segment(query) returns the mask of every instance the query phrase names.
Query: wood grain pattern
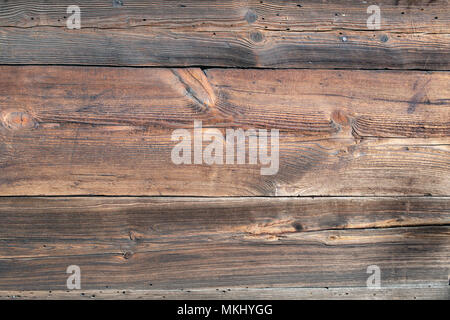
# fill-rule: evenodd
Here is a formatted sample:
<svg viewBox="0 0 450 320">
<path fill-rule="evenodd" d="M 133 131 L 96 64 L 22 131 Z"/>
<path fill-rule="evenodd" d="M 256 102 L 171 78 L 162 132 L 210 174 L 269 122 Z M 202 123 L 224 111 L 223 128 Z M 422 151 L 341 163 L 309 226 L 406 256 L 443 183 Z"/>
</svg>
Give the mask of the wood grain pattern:
<svg viewBox="0 0 450 320">
<path fill-rule="evenodd" d="M 449 124 L 449 74 L 445 72 L 426 73 L 412 72 L 269 70 L 230 70 L 214 69 L 203 72 L 198 69 L 129 69 L 69 67 L 1 67 L 3 76 L 0 80 L 0 111 L 1 115 L 0 140 L 0 161 L 2 168 L 0 195 L 189 195 L 197 196 L 314 195 L 447 195 L 450 189 Z M 175 128 L 192 128 L 195 119 L 204 121 L 204 128 L 251 128 L 280 129 L 280 168 L 275 176 L 260 176 L 261 165 L 174 165 L 171 160 L 171 150 L 176 144 L 170 137 Z"/>
<path fill-rule="evenodd" d="M 245 199 L 111 198 L 0 198 L 0 215 L 5 223 L 1 226 L 0 251 L 0 290 L 65 290 L 66 267 L 75 264 L 82 268 L 83 290 L 122 289 L 140 289 L 175 290 L 190 288 L 257 287 L 363 287 L 367 278 L 366 270 L 368 265 L 377 264 L 381 269 L 384 286 L 430 285 L 440 287 L 448 285 L 449 248 L 449 198 L 405 198 Z"/>
<path fill-rule="evenodd" d="M 115 234 L 125 239 L 131 233 L 134 237 L 151 232 L 159 232 L 159 238 L 186 235 L 202 235 L 212 233 L 238 232 L 250 236 L 282 235 L 287 233 L 321 231 L 325 230 L 383 228 L 444 225 L 450 224 L 450 198 L 446 197 L 337 197 L 315 198 L 306 197 L 298 198 L 291 197 L 223 198 L 157 197 L 58 197 L 44 198 L 32 197 L 0 197 L 0 219 L 6 223 L 0 225 L 1 239 L 40 239 L 44 235 L 49 240 L 69 240 L 76 236 L 81 239 L 104 238 L 113 238 Z M 0 257 L 12 257 L 13 251 Z M 77 223 L 71 223 L 75 218 Z"/>
<path fill-rule="evenodd" d="M 262 238 L 248 239 L 231 234 L 204 237 L 193 235 L 189 237 L 174 237 L 158 241 L 158 236 L 138 237 L 133 240 L 125 235 L 121 240 L 96 238 L 78 242 L 71 240 L 52 242 L 40 240 L 8 240 L 7 247 L 31 248 L 30 254 L 19 257 L 1 259 L 1 281 L 3 290 L 65 290 L 67 275 L 65 271 L 69 265 L 79 265 L 82 271 L 84 290 L 104 288 L 154 289 L 217 288 L 231 286 L 252 287 L 331 287 L 364 286 L 368 277 L 366 272 L 369 265 L 377 264 L 383 271 L 383 285 L 405 284 L 434 285 L 448 285 L 449 247 L 449 227 L 419 227 L 417 228 L 327 231 L 299 234 L 289 234 L 275 241 Z M 46 254 L 38 254 L 36 247 L 49 248 Z M 65 250 L 66 255 L 57 255 L 60 250 Z"/>
<path fill-rule="evenodd" d="M 129 300 L 149 299 L 160 300 L 209 300 L 213 299 L 228 300 L 298 300 L 317 300 L 321 299 L 336 300 L 448 300 L 450 296 L 449 287 L 444 285 L 440 286 L 425 285 L 427 286 L 413 286 L 391 287 L 372 290 L 365 288 L 348 287 L 344 288 L 226 288 L 207 289 L 152 290 L 85 290 L 65 291 L 61 290 L 39 291 L 0 291 L 0 300 L 41 300 L 45 299 L 52 300 L 58 299 L 63 300 Z"/>
<path fill-rule="evenodd" d="M 449 229 L 443 227 L 417 228 L 375 230 L 325 231 L 317 234 L 301 235 L 289 235 L 277 241 L 268 241 L 259 239 L 217 238 L 201 239 L 197 237 L 173 239 L 165 244 L 156 242 L 154 238 L 149 239 L 143 238 L 139 245 L 133 245 L 131 240 L 116 241 L 91 239 L 82 247 L 73 242 L 61 241 L 60 245 L 73 254 L 63 256 L 48 254 L 1 260 L 1 281 L 3 290 L 65 290 L 67 277 L 66 270 L 69 265 L 79 265 L 82 271 L 84 289 L 111 288 L 145 289 L 150 287 L 168 289 L 235 286 L 278 287 L 331 287 L 364 286 L 368 277 L 366 272 L 369 265 L 376 264 L 382 269 L 385 286 L 399 283 L 448 285 L 448 275 Z M 19 247 L 45 245 L 51 249 L 57 244 L 40 242 L 10 242 L 8 246 Z"/>
<path fill-rule="evenodd" d="M 450 21 L 448 0 L 380 0 L 381 29 L 368 30 L 367 1 L 343 0 L 248 0 L 162 0 L 140 1 L 5 0 L 0 2 L 0 222 L 0 299 L 439 299 L 450 299 Z M 171 159 L 174 129 L 193 131 L 194 121 L 202 121 L 204 135 L 214 129 L 224 135 L 228 129 L 279 129 L 279 169 L 275 175 L 261 175 L 262 164 L 175 164 Z M 67 266 L 81 266 L 82 290 L 66 290 Z M 367 266 L 376 264 L 381 270 L 381 290 L 367 290 Z M 68 6 L 76 4 L 81 8 L 81 30 L 67 29 Z M 248 154 L 259 148 L 247 145 L 240 150 Z"/>
<path fill-rule="evenodd" d="M 369 4 L 358 1 L 331 1 L 321 2 L 306 0 L 301 3 L 277 0 L 271 1 L 211 1 L 189 0 L 181 2 L 175 1 L 156 1 L 146 2 L 131 0 L 114 7 L 113 2 L 91 1 L 78 1 L 82 14 L 82 30 L 70 30 L 66 29 L 67 7 L 73 3 L 67 0 L 39 2 L 20 0 L 0 3 L 0 64 L 65 64 L 135 66 L 198 66 L 294 68 L 341 68 L 450 70 L 450 40 L 449 35 L 450 19 L 448 13 L 448 0 L 427 1 L 407 1 L 385 0 L 377 2 L 382 9 L 382 22 L 380 30 L 368 30 L 366 22 L 369 15 L 366 11 Z"/>
<path fill-rule="evenodd" d="M 100 68 L 90 67 L 14 67 L 2 66 L 0 70 L 3 75 L 0 81 L 0 99 L 2 115 L 7 111 L 21 111 L 33 117 L 39 126 L 55 126 L 63 122 L 77 124 L 102 125 L 127 125 L 136 127 L 191 128 L 194 120 L 202 120 L 205 126 L 231 127 L 274 128 L 306 136 L 327 137 L 343 136 L 395 138 L 404 137 L 419 138 L 448 136 L 450 132 L 450 75 L 446 72 L 335 71 L 331 70 L 245 70 L 207 69 L 203 71 L 197 68 L 171 69 Z"/>
</svg>

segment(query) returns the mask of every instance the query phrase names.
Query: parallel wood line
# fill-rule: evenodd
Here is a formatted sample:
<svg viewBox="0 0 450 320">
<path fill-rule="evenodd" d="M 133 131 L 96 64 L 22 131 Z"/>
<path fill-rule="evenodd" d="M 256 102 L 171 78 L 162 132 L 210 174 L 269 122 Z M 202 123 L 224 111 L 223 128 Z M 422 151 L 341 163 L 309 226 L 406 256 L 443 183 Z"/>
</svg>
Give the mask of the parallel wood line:
<svg viewBox="0 0 450 320">
<path fill-rule="evenodd" d="M 365 287 L 367 278 L 367 266 L 375 264 L 381 268 L 383 284 L 387 286 L 405 285 L 409 286 L 420 285 L 447 286 L 450 256 L 449 198 L 400 198 L 240 199 L 120 198 L 71 198 L 0 198 L 1 233 L 0 244 L 0 290 L 65 290 L 67 276 L 64 272 L 69 265 L 81 266 L 84 290 L 120 289 L 159 290 L 195 288 L 247 287 Z"/>
<path fill-rule="evenodd" d="M 84 289 L 128 288 L 133 289 L 173 289 L 235 286 L 272 287 L 327 287 L 366 286 L 367 266 L 376 265 L 380 268 L 384 285 L 448 285 L 449 249 L 450 226 L 432 227 L 325 231 L 286 234 L 280 237 L 250 237 L 233 233 L 223 234 L 176 236 L 160 239 L 156 232 L 141 236 L 124 238 L 120 240 L 104 239 L 46 241 L 42 239 L 7 240 L 3 247 L 29 249 L 30 254 L 18 257 L 0 259 L 0 281 L 2 290 L 66 290 L 66 270 L 69 265 L 80 266 Z M 48 248 L 45 254 L 37 254 L 37 247 Z M 64 251 L 67 255 L 59 255 L 57 251 Z"/>
<path fill-rule="evenodd" d="M 446 300 L 450 299 L 450 289 L 446 286 L 441 286 L 435 287 L 431 286 L 413 287 L 395 287 L 383 288 L 374 290 L 365 288 L 267 288 L 262 289 L 254 288 L 227 288 L 205 289 L 177 290 L 128 290 L 126 287 L 125 290 L 81 290 L 65 291 L 61 290 L 53 291 L 0 291 L 0 300 L 19 300 L 24 299 L 31 300 L 36 299 L 40 300 L 44 299 L 85 300 L 108 300 L 114 299 L 126 300 L 128 299 L 187 300 L 193 299 L 198 300 L 208 300 L 212 299 L 229 300 L 237 299 L 242 300 L 256 299 L 259 300 L 315 300 L 319 299 L 346 300 Z"/>
<path fill-rule="evenodd" d="M 347 229 L 383 228 L 442 225 L 450 224 L 450 197 L 371 197 L 283 198 L 201 198 L 179 197 L 6 197 L 0 197 L 0 219 L 5 222 L 0 225 L 0 240 L 26 239 L 31 240 L 44 238 L 50 241 L 67 240 L 77 238 L 81 240 L 98 239 L 126 239 L 130 237 L 139 237 L 150 232 L 157 232 L 160 240 L 166 237 L 235 232 L 250 236 L 275 236 L 286 233 Z M 14 250 L 7 255 L 0 255 L 1 258 L 14 257 Z M 45 253 L 49 249 L 37 248 L 38 252 Z"/>
<path fill-rule="evenodd" d="M 449 195 L 450 141 L 449 74 L 445 72 L 426 73 L 422 72 L 291 70 L 232 70 L 214 69 L 203 71 L 197 68 L 179 69 L 147 69 L 74 67 L 3 67 L 0 71 L 5 76 L 0 79 L 0 164 L 2 168 L 0 179 L 0 195 L 160 195 L 227 196 L 360 195 Z M 217 128 L 224 133 L 227 128 L 248 128 L 280 129 L 279 171 L 273 176 L 261 176 L 262 165 L 218 164 L 175 165 L 171 160 L 171 152 L 177 142 L 171 140 L 173 130 L 181 128 L 193 128 L 194 120 L 202 120 L 205 128 Z"/>
<path fill-rule="evenodd" d="M 77 1 L 82 13 L 81 30 L 66 29 L 67 8 L 73 1 L 38 1 L 20 0 L 0 2 L 0 63 L 16 66 L 0 66 L 0 289 L 0 299 L 130 299 L 274 299 L 362 299 L 449 299 L 450 268 L 450 72 L 450 20 L 448 0 L 381 0 L 381 30 L 367 30 L 367 4 L 359 1 L 207 1 Z M 205 129 L 280 129 L 280 168 L 275 176 L 261 176 L 262 165 L 175 165 L 171 160 L 173 130 L 183 128 L 192 129 L 194 120 L 201 120 Z M 66 267 L 80 265 L 83 291 L 66 291 Z M 381 267 L 382 289 L 369 291 L 366 287 L 368 265 Z M 192 68 L 138 68 L 19 66 L 25 64 L 174 67 Z M 311 70 L 316 69 L 402 69 L 406 71 Z M 145 195 L 166 197 L 95 197 L 91 195 Z M 90 195 L 86 197 L 28 197 L 37 195 Z M 202 69 L 194 67 L 242 67 L 255 69 Z M 309 70 L 270 70 L 266 68 L 304 68 Z M 268 196 L 232 198 L 228 196 Z"/>
<path fill-rule="evenodd" d="M 182 3 L 161 0 L 148 3 L 129 1 L 117 6 L 99 1 L 79 1 L 81 16 L 81 30 L 70 30 L 66 28 L 67 8 L 72 2 L 67 0 L 41 2 L 25 1 L 5 2 L 0 4 L 0 64 L 66 64 L 131 66 L 197 66 L 293 68 L 341 68 L 450 70 L 450 19 L 447 13 L 449 8 L 448 0 L 428 1 L 403 1 L 385 0 L 378 3 L 382 9 L 381 30 L 368 30 L 367 25 L 367 8 L 369 4 L 358 1 L 336 1 L 320 2 L 307 0 L 300 3 L 277 1 L 209 1 L 189 0 Z"/>
<path fill-rule="evenodd" d="M 359 137 L 413 137 L 444 137 L 450 135 L 450 74 L 445 72 L 349 71 L 317 70 L 234 70 L 189 68 L 185 69 L 151 69 L 76 67 L 24 67 L 2 66 L 0 70 L 4 76 L 0 80 L 0 107 L 4 115 L 7 110 L 28 112 L 37 121 L 28 125 L 57 124 L 63 122 L 87 124 L 124 125 L 139 127 L 153 126 L 175 128 L 192 128 L 193 120 L 202 120 L 204 126 L 274 128 L 284 131 L 291 131 L 304 135 L 325 137 L 338 136 L 340 131 L 351 130 L 353 135 Z M 8 126 L 17 126 L 12 122 Z"/>
<path fill-rule="evenodd" d="M 353 30 L 367 30 L 367 8 L 371 4 L 353 0 L 331 0 L 318 2 L 313 0 L 303 0 L 299 2 L 293 2 L 276 0 L 268 1 L 251 0 L 247 1 L 215 0 L 204 1 L 198 0 L 187 0 L 181 2 L 177 0 L 157 0 L 153 1 L 131 0 L 121 2 L 112 2 L 80 0 L 76 2 L 80 8 L 82 16 L 82 27 L 91 28 L 127 28 L 139 26 L 149 26 L 160 29 L 173 29 L 197 31 L 210 31 L 214 28 L 231 28 L 251 25 L 260 28 L 266 28 L 272 30 L 281 30 L 289 28 L 293 31 L 324 31 L 344 29 Z M 427 1 L 382 0 L 375 3 L 381 8 L 382 18 L 381 30 L 389 30 L 406 33 L 410 32 L 423 33 L 427 32 L 448 33 L 447 28 L 450 18 L 444 14 L 449 7 L 448 0 Z M 74 4 L 69 0 L 50 0 L 46 1 L 18 0 L 13 2 L 4 2 L 0 4 L 0 26 L 29 28 L 39 26 L 49 26 L 66 27 L 67 7 Z"/>
</svg>

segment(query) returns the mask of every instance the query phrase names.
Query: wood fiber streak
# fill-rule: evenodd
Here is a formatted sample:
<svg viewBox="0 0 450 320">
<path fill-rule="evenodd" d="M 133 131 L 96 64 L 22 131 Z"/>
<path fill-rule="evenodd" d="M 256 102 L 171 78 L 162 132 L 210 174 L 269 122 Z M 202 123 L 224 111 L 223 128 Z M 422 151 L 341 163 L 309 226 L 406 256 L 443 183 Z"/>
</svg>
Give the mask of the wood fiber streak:
<svg viewBox="0 0 450 320">
<path fill-rule="evenodd" d="M 352 0 L 296 1 L 274 0 L 160 0 L 142 1 L 0 0 L 0 244 L 0 299 L 438 299 L 449 300 L 450 288 L 450 9 L 448 0 L 381 0 L 376 3 Z M 279 168 L 274 175 L 261 175 L 262 163 L 249 164 L 249 136 L 245 144 L 246 164 L 175 164 L 170 154 L 178 141 L 171 136 L 179 128 L 193 134 L 194 122 L 202 121 L 203 134 L 210 137 L 213 128 L 225 136 L 228 129 L 251 130 L 260 140 L 259 130 L 279 130 Z M 67 291 L 67 266 L 80 266 L 82 290 Z M 69 30 L 67 7 L 76 4 L 81 8 L 81 29 Z M 381 289 L 369 291 L 367 267 L 375 264 L 381 271 Z M 381 6 L 380 30 L 369 30 L 367 23 L 371 3 Z"/>
<path fill-rule="evenodd" d="M 230 287 L 210 289 L 200 289 L 156 290 L 151 289 L 145 290 L 111 290 L 107 289 L 103 290 L 85 290 L 65 291 L 61 290 L 39 291 L 0 291 L 0 300 L 19 299 L 34 300 L 51 299 L 76 300 L 80 299 L 87 300 L 98 299 L 102 300 L 153 299 L 187 300 L 191 299 L 202 300 L 214 299 L 227 300 L 233 300 L 237 299 L 244 300 L 254 299 L 261 300 L 314 300 L 321 299 L 344 300 L 384 300 L 388 299 L 397 300 L 448 300 L 450 297 L 450 290 L 446 285 L 436 286 L 428 285 L 422 286 L 391 287 L 372 290 L 365 287 L 358 288 L 354 287 L 336 288 L 241 288 Z"/>
<path fill-rule="evenodd" d="M 77 2 L 81 10 L 81 30 L 69 30 L 66 26 L 68 6 L 74 3 L 70 1 L 33 1 L 19 0 L 0 3 L 0 64 L 66 64 L 128 66 L 196 66 L 294 68 L 341 68 L 450 70 L 450 30 L 449 5 L 447 0 L 427 1 L 405 1 L 385 0 L 377 2 L 381 9 L 381 29 L 369 30 L 367 26 L 367 9 L 370 4 L 359 1 L 322 1 L 306 0 L 301 3 L 277 0 L 271 1 L 210 1 L 190 0 L 181 2 L 160 0 L 149 2 L 131 0 L 115 6 L 110 2 L 81 0 Z"/>
<path fill-rule="evenodd" d="M 450 198 L 428 197 L 402 197 L 296 198 L 292 197 L 284 198 L 200 198 L 178 197 L 55 197 L 47 198 L 25 197 L 0 197 L 0 219 L 6 223 L 0 225 L 1 239 L 41 239 L 44 235 L 47 240 L 94 239 L 133 238 L 140 237 L 139 235 L 158 231 L 159 239 L 176 236 L 180 237 L 198 235 L 235 232 L 253 236 L 275 236 L 287 233 L 345 229 L 384 228 L 442 225 L 450 224 Z M 11 251 L 8 257 L 13 257 L 15 251 Z"/>
<path fill-rule="evenodd" d="M 141 237 L 134 240 L 125 237 L 121 240 L 93 239 L 77 243 L 73 240 L 61 240 L 56 243 L 45 239 L 29 241 L 8 241 L 8 247 L 48 247 L 48 253 L 12 258 L 1 258 L 1 290 L 66 290 L 66 268 L 70 265 L 79 265 L 82 271 L 84 289 L 118 288 L 145 289 L 151 286 L 156 289 L 171 289 L 236 286 L 297 287 L 330 287 L 365 286 L 367 278 L 367 266 L 375 264 L 383 270 L 383 281 L 384 285 L 403 284 L 425 284 L 447 285 L 449 260 L 449 227 L 417 227 L 417 228 L 327 231 L 298 234 L 289 234 L 276 240 L 241 236 L 234 234 L 167 238 L 159 241 L 157 236 Z M 70 253 L 65 255 L 52 254 L 61 250 Z"/>
<path fill-rule="evenodd" d="M 84 198 L 0 198 L 0 215 L 2 220 L 0 244 L 0 290 L 65 290 L 67 265 L 79 265 L 82 271 L 84 290 L 120 289 L 135 290 L 171 290 L 191 288 L 241 287 L 363 287 L 367 280 L 367 265 L 376 264 L 382 269 L 384 286 L 447 286 L 450 257 L 448 198 L 401 198 L 251 199 L 107 198 Z"/>
<path fill-rule="evenodd" d="M 214 196 L 373 195 L 447 195 L 450 189 L 449 86 L 450 75 L 445 72 L 434 72 L 287 70 L 245 70 L 153 69 L 75 67 L 22 67 L 2 66 L 0 70 L 3 76 L 0 80 L 0 195 L 157 195 Z M 193 129 L 194 120 L 202 120 L 204 128 L 218 128 L 224 133 L 227 128 L 280 129 L 279 172 L 272 176 L 261 176 L 261 165 L 218 164 L 176 165 L 171 161 L 171 151 L 177 142 L 170 139 L 174 129 L 181 128 Z"/>
</svg>

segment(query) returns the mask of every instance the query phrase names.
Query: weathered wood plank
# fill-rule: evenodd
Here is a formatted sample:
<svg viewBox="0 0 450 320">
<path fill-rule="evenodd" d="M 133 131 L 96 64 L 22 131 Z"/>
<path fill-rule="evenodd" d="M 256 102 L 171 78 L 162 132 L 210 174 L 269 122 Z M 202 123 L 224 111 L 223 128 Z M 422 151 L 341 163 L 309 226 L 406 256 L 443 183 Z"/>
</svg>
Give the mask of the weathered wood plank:
<svg viewBox="0 0 450 320">
<path fill-rule="evenodd" d="M 254 165 L 226 164 L 222 165 L 190 164 L 175 165 L 171 160 L 171 150 L 176 143 L 170 140 L 170 131 L 160 132 L 146 131 L 127 127 L 95 127 L 79 125 L 66 125 L 56 128 L 42 128 L 35 132 L 8 133 L 3 138 L 1 155 L 2 173 L 0 180 L 0 195 L 127 195 L 237 196 L 352 195 L 447 195 L 450 188 L 449 174 L 450 150 L 448 139 L 436 139 L 432 141 L 420 139 L 391 139 L 377 140 L 371 139 L 358 143 L 351 139 L 309 139 L 281 135 L 279 149 L 279 169 L 275 175 L 261 175 L 261 168 L 269 167 L 259 163 Z"/>
<path fill-rule="evenodd" d="M 140 26 L 150 26 L 156 28 L 185 30 L 195 26 L 195 30 L 208 31 L 215 26 L 226 28 L 251 24 L 256 27 L 277 30 L 289 28 L 293 31 L 326 31 L 344 29 L 352 30 L 367 29 L 367 7 L 371 4 L 352 0 L 330 0 L 318 2 L 313 0 L 302 0 L 301 4 L 297 2 L 275 0 L 269 1 L 251 0 L 247 1 L 215 0 L 188 0 L 181 2 L 177 0 L 155 0 L 151 1 L 129 0 L 121 4 L 113 2 L 80 0 L 76 3 L 81 8 L 83 26 L 91 28 L 126 28 Z M 377 2 L 381 9 L 383 21 L 380 30 L 391 30 L 399 32 L 437 32 L 446 33 L 450 18 L 443 13 L 449 8 L 447 0 L 422 1 L 382 0 Z M 0 27 L 29 27 L 44 26 L 65 27 L 67 15 L 66 8 L 74 3 L 69 0 L 49 0 L 45 1 L 31 0 L 17 0 L 13 2 L 1 2 Z"/>
<path fill-rule="evenodd" d="M 197 68 L 177 69 L 149 69 L 77 67 L 22 67 L 2 66 L 0 70 L 0 106 L 3 116 L 7 110 L 25 112 L 35 117 L 36 125 L 49 126 L 66 122 L 71 123 L 113 125 L 127 125 L 139 127 L 192 128 L 193 120 L 203 120 L 203 126 L 276 128 L 309 136 L 336 137 L 346 130 L 359 137 L 381 137 L 385 138 L 410 137 L 446 137 L 450 135 L 450 73 L 444 72 L 337 71 L 329 70 L 236 70 L 210 69 L 203 71 Z"/>
<path fill-rule="evenodd" d="M 374 290 L 365 288 L 248 288 L 234 288 L 167 290 L 106 290 L 44 291 L 0 291 L 0 300 L 19 300 L 23 299 L 30 300 L 55 299 L 73 300 L 85 299 L 89 300 L 142 299 L 151 300 L 155 299 L 160 300 L 166 299 L 171 300 L 208 300 L 212 299 L 229 300 L 235 299 L 244 300 L 310 300 L 325 299 L 354 300 L 450 300 L 450 294 L 448 286 L 430 286 L 411 286 L 383 288 Z"/>
<path fill-rule="evenodd" d="M 210 1 L 188 0 L 181 3 L 177 1 L 158 1 L 146 2 L 131 0 L 114 7 L 113 2 L 89 1 L 78 1 L 81 11 L 81 30 L 66 30 L 67 7 L 74 4 L 69 1 L 21 1 L 0 3 L 0 64 L 65 64 L 137 66 L 206 66 L 306 68 L 341 68 L 450 70 L 450 36 L 448 32 L 450 24 L 448 0 L 428 1 L 398 1 L 392 0 L 378 1 L 382 11 L 381 30 L 371 30 L 367 29 L 367 8 L 370 4 L 357 1 L 333 1 L 321 2 L 306 0 L 301 3 L 285 1 Z"/>
<path fill-rule="evenodd" d="M 235 232 L 253 236 L 316 231 L 336 229 L 387 228 L 395 227 L 445 225 L 450 223 L 450 198 L 444 197 L 347 197 L 303 198 L 287 197 L 267 198 L 263 197 L 251 198 L 240 198 L 138 197 L 53 197 L 49 198 L 29 197 L 0 197 L 0 220 L 4 222 L 0 227 L 0 240 L 25 239 L 42 239 L 43 234 L 48 241 L 77 238 L 87 240 L 95 238 L 100 239 L 123 239 L 157 231 L 160 240 L 165 237 L 213 234 Z M 19 252 L 14 250 L 3 253 L 2 258 L 11 257 Z M 43 254 L 50 249 L 35 248 Z"/>
<path fill-rule="evenodd" d="M 450 255 L 449 198 L 276 198 L 250 198 L 216 199 L 71 197 L 67 198 L 0 198 L 0 215 L 2 223 L 0 227 L 0 290 L 65 290 L 66 266 L 79 265 L 82 271 L 82 289 L 87 290 L 118 289 L 136 290 L 169 290 L 192 288 L 245 287 L 337 287 L 366 286 L 367 266 L 374 264 L 381 268 L 383 286 L 406 285 L 447 286 Z"/>
<path fill-rule="evenodd" d="M 205 196 L 304 195 L 447 195 L 450 189 L 449 86 L 449 73 L 350 71 L 266 70 L 207 70 L 205 74 L 199 69 L 149 69 L 62 67 L 2 67 L 0 83 L 0 164 L 2 168 L 0 179 L 0 195 L 182 195 Z M 171 151 L 177 143 L 170 138 L 176 128 L 193 128 L 193 120 L 202 120 L 205 128 L 217 128 L 224 132 L 228 128 L 251 128 L 280 129 L 279 170 L 274 176 L 261 176 L 262 164 L 214 164 L 176 165 L 171 160 Z"/>
<path fill-rule="evenodd" d="M 134 237 L 123 235 L 123 239 L 103 239 L 46 241 L 45 235 L 40 239 L 30 239 L 1 241 L 1 247 L 30 248 L 28 255 L 0 259 L 0 282 L 2 290 L 66 290 L 67 267 L 74 264 L 80 267 L 84 289 L 120 288 L 137 289 L 146 289 L 150 287 L 157 289 L 214 288 L 229 286 L 280 287 L 323 287 L 366 286 L 367 266 L 376 265 L 381 269 L 382 284 L 387 285 L 448 285 L 449 249 L 450 228 L 443 227 L 426 227 L 356 230 L 347 230 L 288 233 L 275 238 L 264 236 L 251 237 L 237 233 L 163 237 L 161 240 L 157 231 Z M 49 248 L 47 253 L 39 254 L 33 249 L 38 247 Z M 57 252 L 64 248 L 65 255 L 52 254 L 53 250 Z"/>
<path fill-rule="evenodd" d="M 268 70 L 235 70 L 213 69 L 205 71 L 208 80 L 219 98 L 217 105 L 219 109 L 233 115 L 233 121 L 240 125 L 260 125 L 298 132 L 307 135 L 333 134 L 338 135 L 351 127 L 352 136 L 365 137 L 450 137 L 450 81 L 448 73 L 364 71 L 356 71 Z"/>
</svg>

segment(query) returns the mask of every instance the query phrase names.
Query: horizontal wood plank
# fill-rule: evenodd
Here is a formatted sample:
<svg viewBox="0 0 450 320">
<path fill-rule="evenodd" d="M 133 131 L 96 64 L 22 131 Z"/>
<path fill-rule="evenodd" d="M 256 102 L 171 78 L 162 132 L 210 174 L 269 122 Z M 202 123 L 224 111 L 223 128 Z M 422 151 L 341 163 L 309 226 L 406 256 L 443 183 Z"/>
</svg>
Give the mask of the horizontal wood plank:
<svg viewBox="0 0 450 320">
<path fill-rule="evenodd" d="M 448 286 L 430 286 L 412 286 L 381 288 L 375 290 L 371 289 L 350 287 L 342 288 L 227 288 L 206 289 L 150 290 L 81 290 L 19 291 L 0 291 L 0 300 L 37 300 L 48 299 L 53 300 L 57 299 L 70 300 L 125 300 L 129 299 L 162 300 L 166 299 L 171 300 L 209 300 L 213 299 L 228 300 L 254 300 L 316 300 L 320 299 L 347 300 L 449 300 L 450 294 Z"/>
<path fill-rule="evenodd" d="M 69 30 L 66 26 L 68 15 L 65 9 L 74 2 L 68 1 L 34 1 L 20 0 L 0 3 L 0 64 L 68 64 L 126 66 L 197 66 L 293 68 L 341 68 L 450 70 L 450 38 L 449 31 L 448 0 L 426 1 L 407 1 L 385 0 L 377 2 L 381 9 L 381 29 L 369 31 L 367 24 L 369 3 L 354 0 L 318 2 L 313 0 L 306 0 L 301 3 L 277 0 L 269 1 L 210 1 L 188 0 L 183 2 L 158 0 L 144 3 L 137 0 L 122 2 L 110 2 L 82 0 L 77 2 L 81 10 L 81 30 Z"/>
<path fill-rule="evenodd" d="M 204 1 L 200 0 L 155 0 L 151 1 L 131 0 L 122 3 L 114 2 L 80 0 L 76 3 L 81 8 L 83 26 L 89 28 L 125 28 L 140 26 L 150 26 L 156 28 L 185 30 L 195 26 L 197 30 L 207 31 L 214 27 L 232 28 L 236 26 L 250 24 L 256 27 L 277 30 L 289 28 L 294 31 L 325 31 L 343 29 L 353 30 L 358 29 L 367 29 L 367 7 L 371 4 L 352 0 L 330 0 L 318 2 L 313 0 L 302 0 L 301 4 L 296 2 L 273 0 L 268 1 L 252 0 L 247 1 L 215 0 Z M 427 0 L 381 0 L 376 2 L 382 10 L 383 19 L 382 30 L 393 30 L 407 33 L 413 31 L 419 33 L 435 31 L 446 33 L 450 18 L 442 12 L 448 9 L 448 0 L 435 0 L 431 2 Z M 5 2 L 1 3 L 0 26 L 29 28 L 39 26 L 66 27 L 67 7 L 74 4 L 69 0 L 49 0 L 45 1 L 17 0 L 13 2 Z"/>
<path fill-rule="evenodd" d="M 411 227 L 407 228 L 326 231 L 288 234 L 275 240 L 262 237 L 248 238 L 234 234 L 167 238 L 160 241 L 154 236 L 120 240 L 108 239 L 103 240 L 91 239 L 87 241 L 61 240 L 56 243 L 43 240 L 9 241 L 1 247 L 48 247 L 48 254 L 32 254 L 20 257 L 0 259 L 1 272 L 0 281 L 2 290 L 66 290 L 66 268 L 72 264 L 81 267 L 83 289 L 146 289 L 151 287 L 156 289 L 217 288 L 229 286 L 254 287 L 338 287 L 366 285 L 368 265 L 376 265 L 381 269 L 383 285 L 408 284 L 448 286 L 449 246 L 449 227 Z M 55 255 L 51 252 L 58 247 L 63 248 L 67 255 Z"/>
<path fill-rule="evenodd" d="M 127 125 L 138 128 L 154 127 L 165 128 L 192 128 L 194 120 L 202 120 L 204 126 L 231 127 L 274 128 L 287 132 L 324 138 L 343 136 L 349 138 L 348 131 L 355 137 L 410 138 L 447 137 L 450 133 L 450 73 L 444 72 L 339 71 L 327 70 L 235 70 L 190 68 L 182 69 L 149 69 L 77 67 L 18 67 L 2 66 L 0 70 L 3 75 L 0 81 L 0 100 L 4 126 L 8 111 L 28 113 L 33 121 L 29 126 L 56 126 L 62 123 L 98 125 Z"/>
<path fill-rule="evenodd" d="M 368 71 L 246 70 L 155 69 L 71 67 L 3 67 L 0 71 L 5 76 L 0 79 L 0 164 L 2 168 L 0 179 L 0 195 L 179 195 L 206 196 L 381 195 L 448 195 L 450 162 L 449 73 Z M 176 165 L 171 160 L 171 151 L 177 143 L 171 139 L 175 129 L 188 128 L 192 135 L 194 120 L 202 120 L 204 128 L 231 129 L 280 129 L 279 170 L 275 175 L 261 175 L 262 164 L 208 164 Z"/>
<path fill-rule="evenodd" d="M 158 232 L 159 238 L 177 236 L 201 235 L 216 233 L 238 232 L 250 236 L 281 235 L 287 233 L 321 231 L 325 230 L 404 227 L 442 225 L 450 224 L 450 197 L 333 197 L 317 198 L 305 197 L 297 198 L 293 197 L 219 198 L 162 197 L 0 197 L 0 219 L 6 223 L 0 225 L 0 239 L 6 240 L 21 239 L 41 239 L 44 234 L 47 240 L 69 240 L 74 237 L 86 240 L 96 238 L 100 239 L 127 238 L 132 233 L 133 237 L 150 232 Z M 14 250 L 0 257 L 13 257 Z M 44 253 L 49 249 L 36 248 Z M 75 218 L 77 223 L 71 223 Z"/>
<path fill-rule="evenodd" d="M 253 287 L 333 287 L 364 287 L 367 279 L 367 266 L 375 264 L 381 268 L 383 286 L 448 286 L 449 248 L 449 198 L 313 198 L 252 199 L 108 198 L 16 198 L 1 198 L 0 200 L 1 233 L 0 242 L 0 290 L 65 290 L 67 276 L 64 272 L 69 265 L 81 266 L 83 290 L 121 289 L 134 290 L 177 290 L 191 288 Z"/>
</svg>

